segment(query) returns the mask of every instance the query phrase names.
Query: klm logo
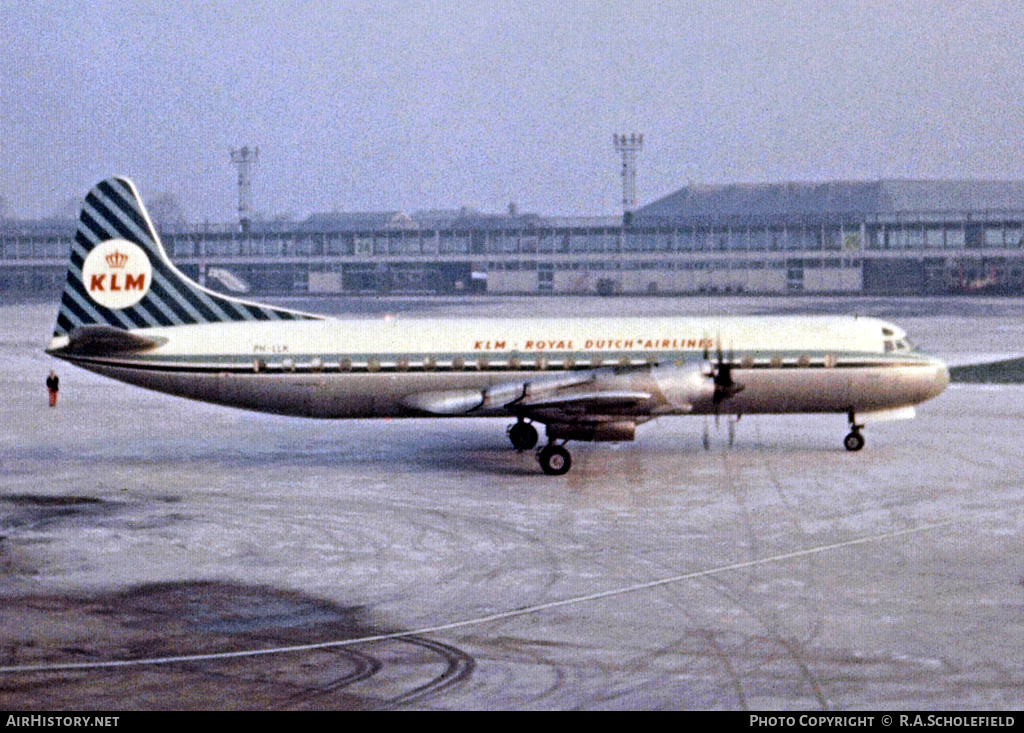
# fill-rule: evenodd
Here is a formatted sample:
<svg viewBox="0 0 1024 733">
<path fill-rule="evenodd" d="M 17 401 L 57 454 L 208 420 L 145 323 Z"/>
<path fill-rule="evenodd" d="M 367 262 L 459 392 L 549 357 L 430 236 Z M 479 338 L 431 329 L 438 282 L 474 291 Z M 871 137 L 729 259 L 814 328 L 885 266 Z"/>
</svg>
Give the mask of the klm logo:
<svg viewBox="0 0 1024 733">
<path fill-rule="evenodd" d="M 91 274 L 88 286 L 90 294 L 103 291 L 113 292 L 133 290 L 145 290 L 146 273 L 139 273 L 135 275 L 131 273 L 123 273 L 123 281 L 119 279 L 119 273 L 110 273 L 108 282 L 107 273 Z"/>
<path fill-rule="evenodd" d="M 110 309 L 125 309 L 141 301 L 148 291 L 152 281 L 152 265 L 144 250 L 134 243 L 121 239 L 103 241 L 91 251 L 83 264 L 82 273 L 83 283 L 90 298 L 97 303 Z"/>
</svg>

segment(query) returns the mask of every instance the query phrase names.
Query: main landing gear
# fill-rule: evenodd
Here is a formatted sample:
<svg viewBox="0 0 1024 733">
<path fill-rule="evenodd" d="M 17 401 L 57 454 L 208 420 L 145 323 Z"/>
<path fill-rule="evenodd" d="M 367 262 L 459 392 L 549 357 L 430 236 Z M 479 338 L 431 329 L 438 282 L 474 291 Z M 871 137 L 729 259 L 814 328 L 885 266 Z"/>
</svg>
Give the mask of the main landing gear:
<svg viewBox="0 0 1024 733">
<path fill-rule="evenodd" d="M 544 473 L 548 475 L 563 475 L 569 471 L 572 463 L 570 453 L 563 445 L 559 444 L 551 443 L 542 448 L 538 453 L 538 461 Z"/>
<path fill-rule="evenodd" d="M 521 419 L 507 428 L 507 434 L 514 448 L 519 451 L 523 451 L 530 450 L 536 446 L 538 441 L 538 433 L 533 424 Z"/>
<path fill-rule="evenodd" d="M 863 424 L 857 424 L 854 412 L 850 411 L 848 414 L 848 420 L 852 431 L 844 438 L 844 446 L 847 451 L 854 452 L 861 450 L 865 444 L 865 440 L 861 432 L 863 428 Z"/>
<path fill-rule="evenodd" d="M 570 470 L 572 462 L 570 453 L 564 446 L 563 441 L 555 442 L 553 441 L 539 450 L 537 454 L 538 461 L 543 472 L 548 475 L 563 475 Z M 515 449 L 519 451 L 525 451 L 533 449 L 537 445 L 539 438 L 538 432 L 534 424 L 523 419 L 521 419 L 507 428 L 507 433 L 510 441 Z"/>
</svg>

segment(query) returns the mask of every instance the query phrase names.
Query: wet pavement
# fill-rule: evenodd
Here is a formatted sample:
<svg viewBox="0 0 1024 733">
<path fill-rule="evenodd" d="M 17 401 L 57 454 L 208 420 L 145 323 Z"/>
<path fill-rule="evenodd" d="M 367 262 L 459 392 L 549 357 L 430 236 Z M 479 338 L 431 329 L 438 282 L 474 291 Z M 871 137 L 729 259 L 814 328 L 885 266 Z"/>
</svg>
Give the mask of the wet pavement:
<svg viewBox="0 0 1024 733">
<path fill-rule="evenodd" d="M 1024 387 L 955 384 L 911 421 L 868 425 L 866 450 L 852 455 L 842 449 L 844 416 L 743 417 L 730 448 L 724 427 L 701 449 L 702 418 L 663 419 L 639 428 L 634 444 L 574 444 L 574 471 L 558 479 L 541 474 L 533 457 L 508 448 L 504 420 L 314 421 L 246 413 L 142 391 L 54 362 L 43 353 L 54 306 L 0 306 L 0 426 L 0 668 L 0 706 L 9 709 L 295 708 L 576 709 L 1019 709 L 1024 702 L 1022 497 Z M 922 349 L 956 362 L 1024 353 L 1024 304 L 1010 300 L 543 299 L 369 301 L 360 317 L 521 312 L 525 315 L 689 312 L 857 312 L 895 319 Z M 40 664 L 99 663 L 271 649 L 280 653 L 40 672 L 25 669 Z M 63 377 L 60 403 L 49 410 L 43 380 L 52 367 Z M 303 303 L 306 309 L 342 311 L 346 304 Z"/>
</svg>

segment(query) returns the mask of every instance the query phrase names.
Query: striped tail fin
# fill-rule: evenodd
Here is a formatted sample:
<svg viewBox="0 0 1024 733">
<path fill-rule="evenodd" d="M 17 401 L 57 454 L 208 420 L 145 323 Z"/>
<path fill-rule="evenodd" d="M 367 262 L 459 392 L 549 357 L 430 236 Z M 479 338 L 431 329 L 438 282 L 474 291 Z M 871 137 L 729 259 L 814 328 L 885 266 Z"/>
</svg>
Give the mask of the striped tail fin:
<svg viewBox="0 0 1024 733">
<path fill-rule="evenodd" d="M 66 335 L 81 327 L 99 325 L 125 330 L 153 327 L 235 321 L 300 320 L 315 319 L 319 316 L 234 299 L 207 290 L 184 275 L 170 261 L 133 183 L 125 178 L 110 178 L 96 185 L 85 198 L 71 250 L 67 276 L 53 337 Z"/>
</svg>

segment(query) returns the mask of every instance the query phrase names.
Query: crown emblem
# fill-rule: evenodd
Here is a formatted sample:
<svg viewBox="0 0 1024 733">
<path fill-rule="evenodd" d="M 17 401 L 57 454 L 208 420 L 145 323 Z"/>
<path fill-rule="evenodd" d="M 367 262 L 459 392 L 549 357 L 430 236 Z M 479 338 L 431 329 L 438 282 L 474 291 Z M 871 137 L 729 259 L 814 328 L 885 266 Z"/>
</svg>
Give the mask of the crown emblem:
<svg viewBox="0 0 1024 733">
<path fill-rule="evenodd" d="M 116 249 L 105 256 L 105 260 L 110 268 L 123 268 L 126 264 L 129 258 L 129 256 Z"/>
</svg>

